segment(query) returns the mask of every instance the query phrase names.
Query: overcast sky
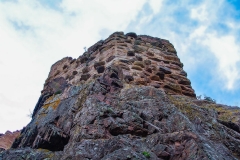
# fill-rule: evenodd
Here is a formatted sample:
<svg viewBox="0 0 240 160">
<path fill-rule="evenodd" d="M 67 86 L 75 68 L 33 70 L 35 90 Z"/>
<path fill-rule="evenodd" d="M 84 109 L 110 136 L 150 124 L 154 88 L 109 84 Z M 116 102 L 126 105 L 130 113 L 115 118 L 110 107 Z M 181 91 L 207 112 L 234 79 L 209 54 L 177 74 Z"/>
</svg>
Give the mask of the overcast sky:
<svg viewBox="0 0 240 160">
<path fill-rule="evenodd" d="M 76 58 L 84 52 L 84 47 L 89 47 L 99 40 L 107 38 L 112 33 L 116 31 L 131 32 L 167 39 L 174 45 L 182 62 L 184 63 L 184 70 L 188 73 L 188 77 L 191 81 L 197 95 L 206 95 L 211 97 L 219 103 L 235 106 L 240 106 L 240 0 L 220 0 L 216 1 L 206 0 L 198 0 L 197 2 L 190 0 L 180 0 L 178 1 L 164 0 L 66 0 L 0 0 L 0 95 L 0 134 L 8 130 L 13 131 L 21 128 L 29 123 L 30 119 L 27 115 L 32 112 L 43 88 L 44 81 L 47 77 L 52 64 L 66 56 Z"/>
</svg>

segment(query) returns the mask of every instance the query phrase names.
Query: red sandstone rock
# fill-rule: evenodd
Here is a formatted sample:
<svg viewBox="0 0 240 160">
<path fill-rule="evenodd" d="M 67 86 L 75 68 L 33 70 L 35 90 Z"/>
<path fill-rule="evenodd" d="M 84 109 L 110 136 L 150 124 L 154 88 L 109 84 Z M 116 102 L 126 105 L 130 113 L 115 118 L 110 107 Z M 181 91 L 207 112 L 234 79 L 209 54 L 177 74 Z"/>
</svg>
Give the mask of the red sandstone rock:
<svg viewBox="0 0 240 160">
<path fill-rule="evenodd" d="M 13 132 L 7 131 L 6 133 L 0 136 L 0 148 L 4 149 L 6 150 L 10 148 L 15 139 L 16 138 L 20 135 L 20 131 L 17 131 Z"/>
<path fill-rule="evenodd" d="M 67 79 L 68 84 L 74 85 L 78 83 L 79 79 L 85 81 L 96 79 L 96 75 L 100 76 L 104 71 L 107 67 L 113 64 L 117 65 L 124 69 L 123 74 L 128 75 L 134 76 L 134 82 L 130 82 L 133 84 L 142 85 L 149 85 L 153 82 L 150 80 L 164 82 L 164 74 L 169 75 L 167 80 L 176 85 L 180 84 L 183 85 L 190 85 L 190 82 L 187 78 L 184 71 L 183 71 L 181 63 L 174 50 L 172 49 L 173 45 L 169 43 L 169 41 L 151 37 L 147 36 L 138 36 L 138 39 L 130 34 L 128 35 L 124 35 L 120 33 L 115 33 L 111 35 L 104 41 L 98 42 L 94 45 L 88 49 L 88 52 L 86 52 L 75 61 L 73 63 L 72 58 L 65 58 L 59 61 L 53 65 L 49 74 L 48 81 L 55 79 L 58 77 L 63 77 Z M 194 97 L 196 96 L 193 89 L 181 92 L 181 88 L 175 89 L 171 87 L 167 87 L 167 92 L 173 94 L 182 94 Z M 143 81 L 141 75 L 146 73 L 145 71 L 149 72 L 147 75 L 150 81 Z M 44 89 L 49 92 L 48 86 L 46 82 Z M 137 42 L 137 46 L 132 43 L 129 43 L 128 40 L 131 40 L 131 42 Z M 65 67 L 68 66 L 67 70 L 63 72 Z M 172 52 L 165 52 L 169 50 L 169 47 Z M 163 84 L 162 88 L 166 88 Z M 172 67 L 177 66 L 179 67 Z"/>
</svg>

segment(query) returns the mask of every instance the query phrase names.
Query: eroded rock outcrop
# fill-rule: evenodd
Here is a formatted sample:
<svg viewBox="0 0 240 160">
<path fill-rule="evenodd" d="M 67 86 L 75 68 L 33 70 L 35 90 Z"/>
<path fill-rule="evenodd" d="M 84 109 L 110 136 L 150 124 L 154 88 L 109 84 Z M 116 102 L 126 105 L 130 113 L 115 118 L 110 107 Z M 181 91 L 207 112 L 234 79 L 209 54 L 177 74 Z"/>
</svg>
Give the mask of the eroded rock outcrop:
<svg viewBox="0 0 240 160">
<path fill-rule="evenodd" d="M 0 150 L 4 150 L 9 149 L 16 138 L 20 135 L 20 131 L 10 132 L 11 131 L 6 131 L 6 133 L 4 134 L 0 134 Z"/>
<path fill-rule="evenodd" d="M 76 59 L 64 58 L 53 65 L 46 81 L 40 97 L 34 109 L 32 120 L 21 132 L 20 136 L 14 142 L 11 150 L 0 152 L 0 159 L 14 159 L 20 155 L 24 159 L 81 159 L 85 160 L 90 159 L 96 160 L 101 159 L 109 160 L 120 159 L 124 160 L 135 159 L 240 159 L 240 153 L 240 109 L 217 104 L 202 100 L 197 100 L 191 84 L 172 44 L 166 40 L 143 35 L 138 36 L 134 33 L 123 34 L 122 32 L 115 32 L 105 40 L 101 40 L 87 50 L 83 55 Z"/>
</svg>

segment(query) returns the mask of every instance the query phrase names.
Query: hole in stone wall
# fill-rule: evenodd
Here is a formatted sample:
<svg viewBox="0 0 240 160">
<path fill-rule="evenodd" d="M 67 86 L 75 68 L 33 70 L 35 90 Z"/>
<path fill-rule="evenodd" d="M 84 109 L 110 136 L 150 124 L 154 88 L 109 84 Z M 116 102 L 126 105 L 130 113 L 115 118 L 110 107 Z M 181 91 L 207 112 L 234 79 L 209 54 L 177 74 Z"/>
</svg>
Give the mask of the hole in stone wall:
<svg viewBox="0 0 240 160">
<path fill-rule="evenodd" d="M 126 80 L 124 81 L 131 82 L 129 81 L 134 81 L 134 80 L 133 76 L 130 75 L 126 75 L 124 79 Z"/>
<path fill-rule="evenodd" d="M 103 73 L 105 69 L 105 66 L 98 66 L 96 69 L 98 73 Z"/>
<path fill-rule="evenodd" d="M 164 73 L 160 71 L 161 72 L 157 72 L 156 75 L 160 77 L 161 80 L 164 80 L 165 74 Z"/>
<path fill-rule="evenodd" d="M 69 141 L 69 137 L 64 138 L 66 137 L 56 136 L 51 136 L 49 141 L 46 141 L 42 139 L 38 145 L 37 148 L 41 148 L 50 150 L 51 151 L 63 151 L 64 147 L 68 142 Z"/>
<path fill-rule="evenodd" d="M 55 124 L 51 124 L 41 129 L 45 132 L 41 133 L 41 130 L 36 137 L 36 138 L 33 143 L 33 148 L 38 148 L 47 149 L 51 151 L 63 151 L 64 147 L 68 142 L 70 137 L 59 128 L 54 125 Z M 56 117 L 55 120 L 56 120 L 60 117 Z"/>
<path fill-rule="evenodd" d="M 113 86 L 114 86 L 118 88 L 123 87 L 121 86 L 117 83 L 113 81 L 111 84 Z"/>
<path fill-rule="evenodd" d="M 119 79 L 117 74 L 116 73 L 112 73 L 110 76 L 110 78 L 114 78 Z"/>
</svg>

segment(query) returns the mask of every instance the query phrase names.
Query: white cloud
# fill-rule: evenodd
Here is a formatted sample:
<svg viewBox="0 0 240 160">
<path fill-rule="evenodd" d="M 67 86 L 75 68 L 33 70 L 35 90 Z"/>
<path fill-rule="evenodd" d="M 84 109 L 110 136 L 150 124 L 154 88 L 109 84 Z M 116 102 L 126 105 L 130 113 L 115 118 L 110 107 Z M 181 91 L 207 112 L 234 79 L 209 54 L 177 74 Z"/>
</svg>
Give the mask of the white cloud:
<svg viewBox="0 0 240 160">
<path fill-rule="evenodd" d="M 163 0 L 151 0 L 149 1 L 149 5 L 150 5 L 152 9 L 154 14 L 157 14 L 160 10 L 162 6 L 163 2 Z"/>
<path fill-rule="evenodd" d="M 144 0 L 137 0 L 129 1 L 115 0 L 117 1 L 105 0 L 104 2 L 96 0 L 91 1 L 75 0 L 76 1 L 68 0 L 63 0 L 61 6 L 65 12 L 69 13 L 73 13 L 78 16 L 78 21 L 73 22 L 78 25 L 86 25 L 87 28 L 91 28 L 95 29 L 98 27 L 107 27 L 112 29 L 110 30 L 114 30 L 125 29 L 131 20 L 133 20 L 137 15 L 146 1 Z"/>
<path fill-rule="evenodd" d="M 203 42 L 203 44 L 204 44 L 209 47 L 212 52 L 216 57 L 219 63 L 217 77 L 221 77 L 225 82 L 226 80 L 226 85 L 227 89 L 231 90 L 236 89 L 236 84 L 240 79 L 240 72 L 238 67 L 237 64 L 240 63 L 240 48 L 235 41 L 235 40 L 234 36 L 231 36 L 231 35 L 219 37 L 215 35 L 209 34 Z"/>
<path fill-rule="evenodd" d="M 224 89 L 231 90 L 235 90 L 239 87 L 237 83 L 240 78 L 240 72 L 239 68 L 238 63 L 240 63 L 240 48 L 237 44 L 235 36 L 235 32 L 238 28 L 239 25 L 231 19 L 223 19 L 226 21 L 222 22 L 223 18 L 218 16 L 219 12 L 223 12 L 223 8 L 224 2 L 222 1 L 216 4 L 215 4 L 208 1 L 203 3 L 199 6 L 195 8 L 192 8 L 190 14 L 191 18 L 198 21 L 199 25 L 198 27 L 194 29 L 192 33 L 190 34 L 189 39 L 196 42 L 200 45 L 206 46 L 212 51 L 208 54 L 213 54 L 217 60 L 217 66 L 212 70 L 216 70 L 216 72 L 212 73 L 212 77 L 213 81 L 223 84 Z M 219 22 L 224 23 L 233 29 L 224 34 L 218 31 L 219 30 L 214 30 L 214 25 L 218 25 Z"/>
<path fill-rule="evenodd" d="M 204 25 L 208 25 L 212 24 L 217 21 L 221 20 L 221 17 L 218 16 L 221 11 L 222 13 L 222 11 L 224 4 L 224 0 L 220 0 L 216 3 L 215 1 L 208 1 L 206 0 L 201 3 L 201 4 L 196 7 L 191 8 L 190 13 L 190 17 L 193 19 L 197 20 L 201 23 L 204 23 Z"/>
<path fill-rule="evenodd" d="M 209 15 L 207 11 L 206 5 L 205 3 L 200 6 L 196 8 L 191 9 L 191 15 L 190 15 L 192 19 L 196 19 L 200 21 L 201 22 L 206 22 L 208 19 Z"/>
<path fill-rule="evenodd" d="M 189 40 L 193 40 L 196 39 L 198 42 L 199 38 L 202 38 L 205 34 L 207 28 L 208 27 L 203 25 L 197 28 L 191 33 L 189 37 L 191 39 Z"/>
</svg>

